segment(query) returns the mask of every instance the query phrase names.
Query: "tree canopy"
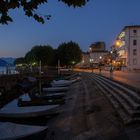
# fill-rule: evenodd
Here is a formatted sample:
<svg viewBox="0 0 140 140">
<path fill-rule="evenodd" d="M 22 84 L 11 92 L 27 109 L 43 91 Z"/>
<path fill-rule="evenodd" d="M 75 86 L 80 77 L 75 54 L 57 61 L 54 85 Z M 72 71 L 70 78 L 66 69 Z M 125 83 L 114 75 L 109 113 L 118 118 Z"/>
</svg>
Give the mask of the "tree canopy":
<svg viewBox="0 0 140 140">
<path fill-rule="evenodd" d="M 14 62 L 16 65 L 21 64 L 26 64 L 26 61 L 24 57 L 19 57 L 21 58 L 17 58 Z"/>
<path fill-rule="evenodd" d="M 34 46 L 30 51 L 26 53 L 25 58 L 26 60 L 29 64 L 36 63 L 38 64 L 40 60 L 43 66 L 44 65 L 48 65 L 52 64 L 54 55 L 54 52 L 52 47 L 48 45 L 49 46 Z"/>
<path fill-rule="evenodd" d="M 47 15 L 47 13 L 42 13 L 45 15 L 40 15 L 37 11 L 38 7 L 42 4 L 44 4 L 48 2 L 48 0 L 0 0 L 0 24 L 8 24 L 8 22 L 12 22 L 13 20 L 11 16 L 9 15 L 9 11 L 12 10 L 13 10 L 17 8 L 22 8 L 26 16 L 34 18 L 35 20 L 43 24 L 46 21 L 43 19 L 47 18 L 49 20 L 51 16 L 52 15 Z M 61 1 L 69 6 L 78 7 L 80 7 L 86 4 L 88 0 L 59 0 L 57 1 Z"/>
<path fill-rule="evenodd" d="M 60 64 L 63 66 L 67 65 L 65 66 L 73 65 L 81 61 L 82 57 L 82 52 L 78 44 L 74 42 L 70 41 L 71 42 L 65 43 L 60 44 L 57 50 L 57 54 L 59 61 L 60 59 Z"/>
<path fill-rule="evenodd" d="M 41 46 L 42 45 L 37 45 L 33 47 L 32 48 L 32 49 L 25 54 L 25 57 L 21 57 L 16 59 L 15 62 L 15 64 L 20 64 L 35 65 L 39 65 L 39 61 L 41 61 L 43 67 L 44 66 L 46 65 L 51 66 L 56 66 L 59 59 L 60 61 L 61 66 L 68 66 L 75 65 L 75 64 L 80 62 L 82 58 L 82 52 L 78 44 L 74 42 L 71 41 L 67 43 L 63 43 L 59 45 L 57 49 L 53 49 L 51 46 L 47 45 Z"/>
</svg>

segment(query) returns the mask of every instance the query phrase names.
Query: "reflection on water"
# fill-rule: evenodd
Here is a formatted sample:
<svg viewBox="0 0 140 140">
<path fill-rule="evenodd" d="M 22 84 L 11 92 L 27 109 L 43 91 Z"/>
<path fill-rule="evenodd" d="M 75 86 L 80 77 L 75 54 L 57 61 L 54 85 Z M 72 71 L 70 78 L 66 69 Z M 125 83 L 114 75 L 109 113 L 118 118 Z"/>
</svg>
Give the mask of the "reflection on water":
<svg viewBox="0 0 140 140">
<path fill-rule="evenodd" d="M 17 74 L 16 67 L 15 66 L 3 67 L 5 66 L 0 66 L 0 75 L 9 74 L 9 75 L 12 74 Z"/>
</svg>

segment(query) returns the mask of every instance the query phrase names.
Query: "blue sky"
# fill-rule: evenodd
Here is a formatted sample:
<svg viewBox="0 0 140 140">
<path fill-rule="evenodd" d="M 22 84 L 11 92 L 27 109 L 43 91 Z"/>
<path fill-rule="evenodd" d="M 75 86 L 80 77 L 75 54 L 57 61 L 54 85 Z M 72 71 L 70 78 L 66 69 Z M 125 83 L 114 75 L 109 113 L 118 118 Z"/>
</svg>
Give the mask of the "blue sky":
<svg viewBox="0 0 140 140">
<path fill-rule="evenodd" d="M 9 25 L 0 25 L 0 57 L 19 57 L 23 56 L 35 45 L 45 45 L 50 44 L 53 48 L 57 48 L 59 44 L 63 42 L 67 42 L 71 40 L 77 42 L 80 46 L 83 51 L 87 51 L 90 44 L 99 41 L 104 41 L 108 50 L 114 41 L 116 37 L 123 27 L 127 25 L 140 25 L 140 7 L 139 9 L 140 4 L 140 0 L 90 0 L 87 5 L 81 8 L 76 9 L 71 7 L 71 8 L 61 2 L 57 2 L 57 0 L 49 0 L 47 4 L 40 6 L 37 12 L 44 14 L 51 14 L 52 16 L 51 20 L 47 21 L 44 25 L 38 23 L 33 19 L 26 17 L 22 11 L 18 9 L 10 12 L 10 15 L 13 17 L 14 21 L 13 23 L 9 23 Z"/>
</svg>

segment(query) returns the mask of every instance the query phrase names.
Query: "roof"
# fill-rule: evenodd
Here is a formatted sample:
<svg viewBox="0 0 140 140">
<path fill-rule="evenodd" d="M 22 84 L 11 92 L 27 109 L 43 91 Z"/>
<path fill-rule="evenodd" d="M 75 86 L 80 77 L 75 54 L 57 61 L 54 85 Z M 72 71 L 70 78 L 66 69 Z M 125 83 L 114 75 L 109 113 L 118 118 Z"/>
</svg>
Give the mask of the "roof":
<svg viewBox="0 0 140 140">
<path fill-rule="evenodd" d="M 127 28 L 140 28 L 140 25 L 129 25 L 131 26 L 126 26 L 122 29 L 125 30 Z"/>
</svg>

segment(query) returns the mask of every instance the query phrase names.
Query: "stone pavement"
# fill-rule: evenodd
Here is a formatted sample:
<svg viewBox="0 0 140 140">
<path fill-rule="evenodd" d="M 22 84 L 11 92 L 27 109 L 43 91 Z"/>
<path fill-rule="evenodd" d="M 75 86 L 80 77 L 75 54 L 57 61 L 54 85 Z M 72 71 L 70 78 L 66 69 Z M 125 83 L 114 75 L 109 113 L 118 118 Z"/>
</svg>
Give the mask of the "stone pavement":
<svg viewBox="0 0 140 140">
<path fill-rule="evenodd" d="M 138 124 L 132 124 L 128 126 L 124 126 L 124 125 L 115 110 L 107 99 L 96 85 L 97 84 L 93 81 L 92 81 L 87 77 L 88 73 L 83 73 L 82 76 L 82 81 L 75 83 L 71 86 L 70 91 L 67 93 L 66 104 L 61 106 L 60 110 L 63 112 L 55 118 L 49 121 L 48 125 L 49 129 L 48 133 L 47 134 L 46 140 L 140 140 L 140 135 L 139 133 L 140 129 L 140 125 Z"/>
<path fill-rule="evenodd" d="M 102 75 L 110 78 L 110 77 L 114 80 L 127 84 L 140 89 L 140 85 L 139 87 L 140 83 L 140 73 L 138 72 L 124 71 L 114 71 L 111 76 L 109 71 L 102 71 L 101 73 Z M 96 70 L 95 73 L 98 73 Z"/>
<path fill-rule="evenodd" d="M 94 69 L 93 72 L 99 74 L 100 74 L 109 78 L 113 78 L 111 79 L 121 82 L 125 84 L 127 84 L 134 87 L 138 89 L 140 89 L 140 72 L 130 71 L 113 71 L 112 75 L 110 72 L 110 71 L 101 70 L 101 74 L 98 69 Z M 74 69 L 77 71 L 92 72 L 92 70 L 84 69 Z"/>
</svg>

